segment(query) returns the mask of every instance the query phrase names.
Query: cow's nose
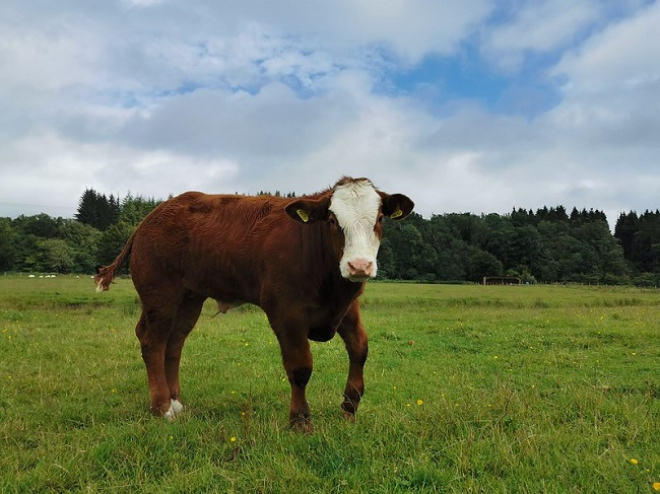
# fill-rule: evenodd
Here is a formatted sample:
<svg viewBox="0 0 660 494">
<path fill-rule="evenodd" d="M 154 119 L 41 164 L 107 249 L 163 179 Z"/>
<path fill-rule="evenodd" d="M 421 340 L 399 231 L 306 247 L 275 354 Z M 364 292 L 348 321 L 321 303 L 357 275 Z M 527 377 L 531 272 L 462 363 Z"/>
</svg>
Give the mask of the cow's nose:
<svg viewBox="0 0 660 494">
<path fill-rule="evenodd" d="M 373 271 L 373 262 L 365 259 L 357 259 L 348 262 L 348 270 L 350 278 L 366 278 L 370 277 Z"/>
</svg>

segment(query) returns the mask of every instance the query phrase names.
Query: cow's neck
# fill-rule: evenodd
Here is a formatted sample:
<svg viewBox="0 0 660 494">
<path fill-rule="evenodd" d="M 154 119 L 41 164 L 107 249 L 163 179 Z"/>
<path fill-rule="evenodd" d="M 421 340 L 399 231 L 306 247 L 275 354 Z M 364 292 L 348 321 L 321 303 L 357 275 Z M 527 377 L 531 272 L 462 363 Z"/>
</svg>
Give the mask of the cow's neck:
<svg viewBox="0 0 660 494">
<path fill-rule="evenodd" d="M 360 292 L 361 284 L 352 282 L 342 277 L 339 267 L 340 261 L 332 247 L 332 240 L 325 223 L 319 222 L 318 224 L 302 226 L 309 229 L 303 236 L 302 261 L 305 267 L 305 272 L 310 274 L 309 280 L 317 289 L 321 295 L 325 294 L 335 296 L 338 291 L 352 299 Z"/>
</svg>

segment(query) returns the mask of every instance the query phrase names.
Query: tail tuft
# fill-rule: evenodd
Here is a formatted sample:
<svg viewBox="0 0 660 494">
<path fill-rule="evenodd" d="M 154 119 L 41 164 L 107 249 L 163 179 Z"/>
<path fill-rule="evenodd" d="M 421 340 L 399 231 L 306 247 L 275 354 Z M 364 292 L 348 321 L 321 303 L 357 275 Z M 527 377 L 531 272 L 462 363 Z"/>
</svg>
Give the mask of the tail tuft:
<svg viewBox="0 0 660 494">
<path fill-rule="evenodd" d="M 94 277 L 94 281 L 96 285 L 96 291 L 100 292 L 109 290 L 110 285 L 113 281 L 116 266 L 112 265 L 104 267 L 98 267 L 98 274 Z"/>
<path fill-rule="evenodd" d="M 109 290 L 110 285 L 113 281 L 115 275 L 115 271 L 119 268 L 131 251 L 134 238 L 137 230 L 132 233 L 122 251 L 112 264 L 105 266 L 97 266 L 97 275 L 93 278 L 96 285 L 96 291 L 100 292 Z"/>
</svg>

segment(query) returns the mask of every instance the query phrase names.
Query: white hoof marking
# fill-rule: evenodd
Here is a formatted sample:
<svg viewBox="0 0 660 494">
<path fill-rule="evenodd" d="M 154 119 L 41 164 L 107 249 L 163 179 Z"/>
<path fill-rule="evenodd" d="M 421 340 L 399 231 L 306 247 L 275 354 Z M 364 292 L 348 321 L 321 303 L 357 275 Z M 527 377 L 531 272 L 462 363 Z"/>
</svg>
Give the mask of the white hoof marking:
<svg viewBox="0 0 660 494">
<path fill-rule="evenodd" d="M 172 399 L 170 403 L 170 407 L 164 415 L 164 419 L 165 418 L 170 421 L 174 420 L 175 417 L 182 412 L 184 408 L 181 402 Z"/>
<path fill-rule="evenodd" d="M 176 414 L 180 414 L 183 410 L 184 408 L 181 402 L 177 400 L 171 400 L 171 408 L 174 412 Z"/>
</svg>

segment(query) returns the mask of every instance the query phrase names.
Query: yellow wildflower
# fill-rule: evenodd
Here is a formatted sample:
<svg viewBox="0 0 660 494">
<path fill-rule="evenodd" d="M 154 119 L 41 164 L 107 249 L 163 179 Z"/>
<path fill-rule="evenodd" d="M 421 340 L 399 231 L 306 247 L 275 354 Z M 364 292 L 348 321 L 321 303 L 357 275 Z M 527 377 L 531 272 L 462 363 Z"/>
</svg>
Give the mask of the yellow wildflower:
<svg viewBox="0 0 660 494">
<path fill-rule="evenodd" d="M 423 405 L 423 400 L 419 399 L 417 401 L 417 405 L 419 406 Z"/>
<path fill-rule="evenodd" d="M 231 441 L 232 443 L 236 441 L 236 437 L 231 437 L 230 439 L 230 443 Z"/>
<path fill-rule="evenodd" d="M 631 458 L 630 461 L 631 464 L 636 465 L 638 464 L 638 460 L 634 458 Z"/>
<path fill-rule="evenodd" d="M 652 484 L 653 489 L 656 491 L 660 491 L 660 482 L 656 482 Z"/>
</svg>

